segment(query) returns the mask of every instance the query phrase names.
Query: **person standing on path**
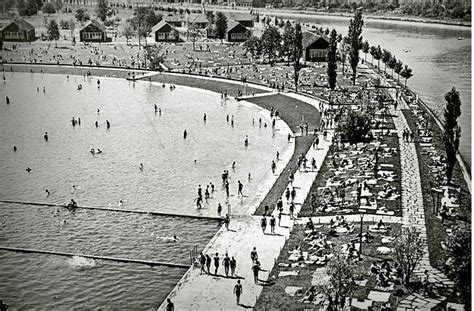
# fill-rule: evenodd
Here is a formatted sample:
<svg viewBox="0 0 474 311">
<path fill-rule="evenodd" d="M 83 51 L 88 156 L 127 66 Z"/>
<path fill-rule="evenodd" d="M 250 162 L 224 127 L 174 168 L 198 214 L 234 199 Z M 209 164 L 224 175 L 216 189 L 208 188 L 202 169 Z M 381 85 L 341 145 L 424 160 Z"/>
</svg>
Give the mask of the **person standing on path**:
<svg viewBox="0 0 474 311">
<path fill-rule="evenodd" d="M 282 211 L 280 210 L 279 209 L 278 218 L 278 225 L 281 226 Z"/>
<path fill-rule="evenodd" d="M 281 197 L 277 202 L 276 207 L 277 205 L 277 210 L 280 211 L 284 210 L 283 209 L 283 203 L 281 199 Z M 288 192 L 288 199 L 289 197 L 289 190 Z"/>
<path fill-rule="evenodd" d="M 226 253 L 224 258 L 223 260 L 223 264 L 225 271 L 226 277 L 230 276 L 229 275 L 230 262 L 230 258 L 228 257 L 228 253 Z"/>
<path fill-rule="evenodd" d="M 230 194 L 229 189 L 229 182 L 226 180 L 225 179 L 224 185 L 226 193 L 226 197 L 229 198 Z"/>
<path fill-rule="evenodd" d="M 294 187 L 293 187 L 291 191 L 291 202 L 293 203 L 295 199 L 296 195 L 296 191 Z"/>
<path fill-rule="evenodd" d="M 256 250 L 256 247 L 253 247 L 253 251 L 252 249 L 250 256 L 253 264 L 257 259 L 258 261 L 258 254 Z"/>
<path fill-rule="evenodd" d="M 291 202 L 289 208 L 290 219 L 294 219 L 294 212 L 295 206 L 293 202 Z"/>
<path fill-rule="evenodd" d="M 211 258 L 208 253 L 207 255 L 206 253 L 206 263 L 207 273 L 210 274 L 210 268 L 212 259 Z"/>
<path fill-rule="evenodd" d="M 236 261 L 236 259 L 232 256 L 231 260 L 230 261 L 231 276 L 234 277 L 235 277 Z"/>
<path fill-rule="evenodd" d="M 255 284 L 258 284 L 258 274 L 261 269 L 260 268 L 260 264 L 258 260 L 256 260 L 251 269 L 253 270 L 254 280 Z"/>
<path fill-rule="evenodd" d="M 290 196 L 290 191 L 288 187 L 285 192 L 285 195 L 287 203 L 289 202 Z"/>
<path fill-rule="evenodd" d="M 271 169 L 273 174 L 275 174 L 276 169 L 276 165 L 274 161 L 272 159 Z"/>
<path fill-rule="evenodd" d="M 219 203 L 218 202 L 217 210 L 218 216 L 221 216 L 222 209 L 222 205 Z"/>
<path fill-rule="evenodd" d="M 239 279 L 238 281 L 237 279 L 237 283 L 234 287 L 234 292 L 236 296 L 237 305 L 240 305 L 240 297 L 243 292 L 243 289 L 241 284 Z"/>
<path fill-rule="evenodd" d="M 261 226 L 263 234 L 265 234 L 265 232 L 267 224 L 267 220 L 265 216 L 263 216 L 261 220 Z"/>
<path fill-rule="evenodd" d="M 206 258 L 202 252 L 200 254 L 200 266 L 201 264 L 200 274 L 203 274 L 201 273 L 206 272 L 205 269 L 206 262 Z"/>
<path fill-rule="evenodd" d="M 275 234 L 275 231 L 276 221 L 273 215 L 272 215 L 270 219 L 271 234 Z"/>
<path fill-rule="evenodd" d="M 214 276 L 215 274 L 216 276 L 218 271 L 220 258 L 219 257 L 217 252 L 214 258 L 214 262 L 215 270 Z"/>
<path fill-rule="evenodd" d="M 229 231 L 230 218 L 228 214 L 226 214 L 226 216 L 224 220 L 224 223 L 227 231 Z"/>
</svg>

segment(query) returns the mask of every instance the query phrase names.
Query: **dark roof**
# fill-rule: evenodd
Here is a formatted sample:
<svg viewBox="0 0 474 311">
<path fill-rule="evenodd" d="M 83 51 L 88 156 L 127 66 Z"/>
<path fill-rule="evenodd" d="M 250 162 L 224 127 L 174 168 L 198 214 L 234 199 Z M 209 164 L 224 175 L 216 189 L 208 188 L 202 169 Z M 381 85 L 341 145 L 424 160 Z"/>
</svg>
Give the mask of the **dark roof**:
<svg viewBox="0 0 474 311">
<path fill-rule="evenodd" d="M 154 32 L 155 32 L 161 29 L 167 25 L 168 26 L 172 29 L 174 29 L 171 25 L 164 20 L 161 21 L 154 26 L 152 27 L 151 31 Z"/>
<path fill-rule="evenodd" d="M 308 32 L 303 32 L 302 37 L 303 35 L 302 42 L 303 48 L 305 49 L 312 44 L 317 41 L 321 39 L 322 39 L 329 43 L 328 39 L 323 36 L 321 36 L 312 32 L 310 32 L 306 31 Z"/>
<path fill-rule="evenodd" d="M 233 20 L 229 20 L 227 24 L 227 32 L 228 32 L 236 28 L 241 28 L 241 29 L 246 31 L 247 29 L 246 27 L 242 25 L 238 22 Z"/>
<path fill-rule="evenodd" d="M 92 25 L 93 26 L 97 27 L 99 29 L 104 32 L 106 32 L 106 27 L 98 22 L 99 21 L 94 20 L 90 20 L 89 22 L 84 25 L 84 27 L 82 27 L 81 31 Z"/>
<path fill-rule="evenodd" d="M 34 27 L 23 19 L 16 19 L 9 23 L 5 23 L 1 29 L 5 28 L 10 25 L 13 24 L 15 24 L 20 28 L 18 29 L 28 31 L 36 29 Z"/>
</svg>

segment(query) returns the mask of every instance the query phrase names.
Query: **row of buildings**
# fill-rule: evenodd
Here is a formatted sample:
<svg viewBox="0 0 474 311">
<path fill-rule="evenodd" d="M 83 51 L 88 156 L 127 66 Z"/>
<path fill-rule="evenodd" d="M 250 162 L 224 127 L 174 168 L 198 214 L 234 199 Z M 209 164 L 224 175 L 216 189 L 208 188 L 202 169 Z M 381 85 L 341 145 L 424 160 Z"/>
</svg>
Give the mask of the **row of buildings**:
<svg viewBox="0 0 474 311">
<path fill-rule="evenodd" d="M 0 33 L 2 41 L 9 41 L 30 42 L 35 40 L 35 28 L 23 19 L 19 19 L 6 23 L 0 23 L 1 31 Z M 325 60 L 329 43 L 327 38 L 306 30 L 303 34 L 303 43 L 304 53 L 303 57 L 305 61 L 310 61 Z M 177 19 L 174 22 L 164 19 L 154 26 L 151 32 L 156 42 L 177 42 L 181 40 L 179 32 L 174 25 L 178 25 Z M 105 42 L 109 41 L 107 34 L 106 27 L 93 19 L 80 29 L 79 33 L 80 41 L 85 42 Z M 250 34 L 249 29 L 237 21 L 229 21 L 225 40 L 229 42 L 242 42 L 247 40 Z M 206 19 L 206 23 L 203 22 L 198 25 L 201 29 L 205 29 L 208 37 L 213 37 Z"/>
</svg>

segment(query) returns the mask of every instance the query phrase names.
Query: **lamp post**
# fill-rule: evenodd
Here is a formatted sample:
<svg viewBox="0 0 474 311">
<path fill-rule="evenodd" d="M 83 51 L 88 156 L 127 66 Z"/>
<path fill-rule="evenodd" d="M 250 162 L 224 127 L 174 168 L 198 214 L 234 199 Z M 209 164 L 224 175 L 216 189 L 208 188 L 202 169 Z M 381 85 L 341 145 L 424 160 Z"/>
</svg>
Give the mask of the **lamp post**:
<svg viewBox="0 0 474 311">
<path fill-rule="evenodd" d="M 363 225 L 363 219 L 365 215 L 366 210 L 360 210 L 359 208 L 360 212 L 360 229 L 359 246 L 359 258 L 361 257 L 362 253 L 362 243 Z"/>
</svg>

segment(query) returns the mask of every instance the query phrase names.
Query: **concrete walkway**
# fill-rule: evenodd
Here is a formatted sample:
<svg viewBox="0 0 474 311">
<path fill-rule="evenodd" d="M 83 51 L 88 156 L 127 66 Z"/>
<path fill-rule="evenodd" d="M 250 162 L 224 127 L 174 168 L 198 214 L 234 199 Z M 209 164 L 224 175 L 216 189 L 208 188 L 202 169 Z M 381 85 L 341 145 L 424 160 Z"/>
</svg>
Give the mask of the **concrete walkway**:
<svg viewBox="0 0 474 311">
<path fill-rule="evenodd" d="M 395 116 L 394 121 L 398 134 L 400 149 L 401 173 L 402 223 L 404 227 L 414 227 L 419 230 L 424 241 L 424 254 L 420 263 L 416 268 L 414 274 L 418 277 L 422 277 L 425 270 L 428 270 L 429 276 L 429 282 L 436 287 L 443 287 L 445 292 L 451 288 L 454 283 L 450 280 L 441 272 L 430 265 L 428 248 L 426 240 L 426 225 L 424 215 L 423 195 L 422 191 L 418 157 L 416 151 L 415 143 L 408 143 L 403 141 L 402 132 L 404 128 L 409 128 L 401 109 L 409 109 L 403 98 L 399 104 L 400 108 L 396 110 L 391 107 L 390 113 Z M 432 299 L 419 294 L 413 294 L 401 301 L 397 310 L 420 309 L 431 309 L 444 301 L 445 297 L 440 297 L 436 299 Z M 394 91 L 391 91 L 392 98 L 395 98 Z"/>
<path fill-rule="evenodd" d="M 263 283 L 269 279 L 269 274 L 295 223 L 288 215 L 282 215 L 281 226 L 277 226 L 274 235 L 270 233 L 270 226 L 268 225 L 265 234 L 261 230 L 260 224 L 261 216 L 251 216 L 252 212 L 259 206 L 254 202 L 241 210 L 247 210 L 248 214 L 236 216 L 231 219 L 229 231 L 222 227 L 204 249 L 203 253 L 214 257 L 216 252 L 219 253 L 221 264 L 218 271 L 218 276 L 203 274 L 201 276 L 199 267 L 190 268 L 168 296 L 174 302 L 176 310 L 239 310 L 246 307 L 253 308 L 263 288 Z M 293 184 L 297 192 L 295 200 L 296 209 L 294 214 L 298 213 L 319 171 L 302 170 L 295 173 Z M 226 252 L 231 256 L 235 257 L 237 264 L 236 272 L 243 286 L 243 293 L 240 306 L 237 305 L 233 289 L 237 279 L 225 277 L 222 262 Z M 330 145 L 332 136 L 331 131 L 326 140 L 321 139 L 318 149 L 310 148 L 306 155 L 308 159 L 316 158 L 317 167 L 321 167 Z M 262 282 L 258 285 L 254 283 L 250 253 L 256 246 L 262 269 L 267 271 L 260 271 L 259 278 Z M 289 213 L 289 206 L 286 202 L 286 198 L 281 197 L 284 204 L 284 214 Z M 158 310 L 166 310 L 166 300 L 165 300 Z M 313 99 L 312 104 L 318 108 L 320 103 Z M 272 213 L 277 220 L 277 210 Z M 211 272 L 215 269 L 212 263 Z"/>
</svg>

